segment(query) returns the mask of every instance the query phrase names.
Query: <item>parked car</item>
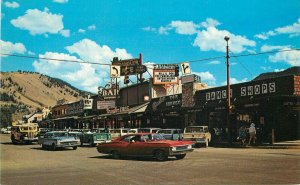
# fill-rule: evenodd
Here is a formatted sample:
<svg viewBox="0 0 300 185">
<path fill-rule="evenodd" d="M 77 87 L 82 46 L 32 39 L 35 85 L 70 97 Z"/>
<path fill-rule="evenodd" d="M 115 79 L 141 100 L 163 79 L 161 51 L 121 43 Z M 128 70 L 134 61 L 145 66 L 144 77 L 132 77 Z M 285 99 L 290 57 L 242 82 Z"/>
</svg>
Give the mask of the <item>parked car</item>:
<svg viewBox="0 0 300 185">
<path fill-rule="evenodd" d="M 182 140 L 182 135 L 183 137 L 182 133 L 183 133 L 181 129 L 160 129 L 162 130 L 158 130 L 157 133 L 162 135 L 165 139 L 170 140 Z"/>
<path fill-rule="evenodd" d="M 139 128 L 138 131 L 140 133 L 157 133 L 158 130 L 161 130 L 161 128 Z"/>
<path fill-rule="evenodd" d="M 38 138 L 38 126 L 37 124 L 29 123 L 27 124 L 17 125 L 12 127 L 11 132 L 11 140 L 13 144 L 22 143 L 22 144 L 24 143 L 29 144 L 33 142 L 36 142 Z"/>
<path fill-rule="evenodd" d="M 208 145 L 211 140 L 211 134 L 208 129 L 208 126 L 189 126 L 184 129 L 183 138 L 183 140 L 187 141 L 191 141 L 195 142 L 195 145 L 204 144 L 205 144 L 206 147 L 208 147 Z"/>
<path fill-rule="evenodd" d="M 56 150 L 57 148 L 72 147 L 75 151 L 80 144 L 80 140 L 79 137 L 70 135 L 68 132 L 64 131 L 53 131 L 51 132 L 47 132 L 44 136 L 40 136 L 38 139 L 38 142 L 41 146 L 42 144 L 42 149 L 47 149 Z"/>
<path fill-rule="evenodd" d="M 81 146 L 82 146 L 87 143 L 91 146 L 96 146 L 96 144 L 106 142 L 110 142 L 111 140 L 111 135 L 110 133 L 102 132 L 84 132 L 86 133 L 82 133 L 82 135 L 80 137 Z"/>
<path fill-rule="evenodd" d="M 166 160 L 170 156 L 174 156 L 178 159 L 183 159 L 186 155 L 186 153 L 193 151 L 192 146 L 193 142 L 187 141 L 175 141 L 165 140 L 162 135 L 154 133 L 139 133 L 135 134 L 130 134 L 121 137 L 109 143 L 102 143 L 97 146 L 98 153 L 108 154 L 112 154 L 113 158 L 117 158 L 125 156 L 146 157 L 155 157 L 158 161 L 162 161 Z"/>
<path fill-rule="evenodd" d="M 5 128 L 1 128 L 1 133 L 4 134 L 10 134 L 11 132 L 11 127 L 9 126 Z"/>
<path fill-rule="evenodd" d="M 112 139 L 116 139 L 120 137 L 128 134 L 130 129 L 128 128 L 121 128 L 117 129 L 110 129 L 109 131 L 111 134 Z"/>
</svg>

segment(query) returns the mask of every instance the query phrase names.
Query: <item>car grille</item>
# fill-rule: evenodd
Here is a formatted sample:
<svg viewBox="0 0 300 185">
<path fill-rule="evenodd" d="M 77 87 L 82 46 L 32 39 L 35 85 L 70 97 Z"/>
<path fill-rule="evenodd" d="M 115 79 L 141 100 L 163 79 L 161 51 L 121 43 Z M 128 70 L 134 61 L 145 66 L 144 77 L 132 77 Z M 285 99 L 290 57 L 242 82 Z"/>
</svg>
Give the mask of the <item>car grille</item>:
<svg viewBox="0 0 300 185">
<path fill-rule="evenodd" d="M 187 150 L 188 149 L 188 145 L 183 145 L 185 146 L 178 146 L 176 147 L 176 151 Z"/>
<path fill-rule="evenodd" d="M 66 142 L 61 142 L 61 144 L 66 145 L 73 145 L 77 144 L 77 141 L 68 141 Z"/>
</svg>

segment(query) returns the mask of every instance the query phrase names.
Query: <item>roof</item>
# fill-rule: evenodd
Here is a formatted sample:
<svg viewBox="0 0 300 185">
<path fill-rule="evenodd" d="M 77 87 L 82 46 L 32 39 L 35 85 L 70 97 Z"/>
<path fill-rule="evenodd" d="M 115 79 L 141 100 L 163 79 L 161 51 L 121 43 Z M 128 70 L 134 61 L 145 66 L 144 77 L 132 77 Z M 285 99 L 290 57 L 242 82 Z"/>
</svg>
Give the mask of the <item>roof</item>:
<svg viewBox="0 0 300 185">
<path fill-rule="evenodd" d="M 298 66 L 294 66 L 296 67 L 292 67 L 285 70 L 284 71 L 276 72 L 263 73 L 258 76 L 257 77 L 253 79 L 253 81 L 262 80 L 266 79 L 279 77 L 284 76 L 295 75 L 300 76 L 300 67 Z"/>
</svg>

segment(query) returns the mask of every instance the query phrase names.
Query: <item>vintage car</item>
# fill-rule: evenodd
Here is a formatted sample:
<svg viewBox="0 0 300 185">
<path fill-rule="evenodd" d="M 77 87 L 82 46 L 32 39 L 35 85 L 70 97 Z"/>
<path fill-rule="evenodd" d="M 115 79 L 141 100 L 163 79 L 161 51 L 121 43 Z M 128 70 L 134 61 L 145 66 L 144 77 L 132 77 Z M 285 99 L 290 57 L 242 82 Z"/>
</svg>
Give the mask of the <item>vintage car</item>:
<svg viewBox="0 0 300 185">
<path fill-rule="evenodd" d="M 158 130 L 161 130 L 161 128 L 139 128 L 138 131 L 138 133 L 157 133 Z"/>
<path fill-rule="evenodd" d="M 175 141 L 165 140 L 160 134 L 152 133 L 138 133 L 134 134 L 129 134 L 121 137 L 109 143 L 102 143 L 97 146 L 98 153 L 108 154 L 112 154 L 113 158 L 117 158 L 125 156 L 144 157 L 155 157 L 158 161 L 162 161 L 167 160 L 169 156 L 174 156 L 178 159 L 183 159 L 186 155 L 187 151 L 188 152 L 194 151 L 192 147 L 193 142 L 187 141 Z"/>
<path fill-rule="evenodd" d="M 80 140 L 79 137 L 70 135 L 68 132 L 64 131 L 50 131 L 52 132 L 48 132 L 42 136 L 41 135 L 38 139 L 38 143 L 42 146 L 42 149 L 47 149 L 56 150 L 57 148 L 72 147 L 75 151 L 80 144 Z"/>
<path fill-rule="evenodd" d="M 206 147 L 208 147 L 208 145 L 211 140 L 211 133 L 209 131 L 208 126 L 189 126 L 184 129 L 183 138 L 183 140 L 187 141 L 191 141 L 195 142 L 195 145 L 204 144 L 205 144 Z"/>
<path fill-rule="evenodd" d="M 22 144 L 24 143 L 29 144 L 33 142 L 36 142 L 38 138 L 38 125 L 33 123 L 26 123 L 28 124 L 17 125 L 12 127 L 11 132 L 11 140 L 13 144 L 22 143 Z"/>
<path fill-rule="evenodd" d="M 181 129 L 160 129 L 162 130 L 158 130 L 157 133 L 162 135 L 165 139 L 170 140 L 182 140 L 182 133 L 183 133 Z"/>
<path fill-rule="evenodd" d="M 111 140 L 111 135 L 110 133 L 102 132 L 98 130 L 95 132 L 85 132 L 80 135 L 80 139 L 81 145 L 82 146 L 85 144 L 89 144 L 91 146 L 96 146 L 96 144 L 106 142 L 110 142 Z"/>
</svg>

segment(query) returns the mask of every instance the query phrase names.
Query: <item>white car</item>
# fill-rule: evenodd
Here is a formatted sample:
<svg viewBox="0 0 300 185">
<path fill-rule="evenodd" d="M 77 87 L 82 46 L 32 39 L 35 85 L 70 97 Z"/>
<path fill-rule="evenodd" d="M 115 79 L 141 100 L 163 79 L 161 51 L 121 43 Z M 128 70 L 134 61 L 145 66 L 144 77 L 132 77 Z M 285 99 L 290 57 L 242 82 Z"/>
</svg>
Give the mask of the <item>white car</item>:
<svg viewBox="0 0 300 185">
<path fill-rule="evenodd" d="M 211 140 L 211 133 L 209 131 L 208 126 L 189 126 L 184 129 L 183 138 L 183 140 L 190 141 L 194 141 L 195 143 L 195 145 L 200 144 L 205 144 L 206 147 L 208 147 L 208 145 Z"/>
</svg>

